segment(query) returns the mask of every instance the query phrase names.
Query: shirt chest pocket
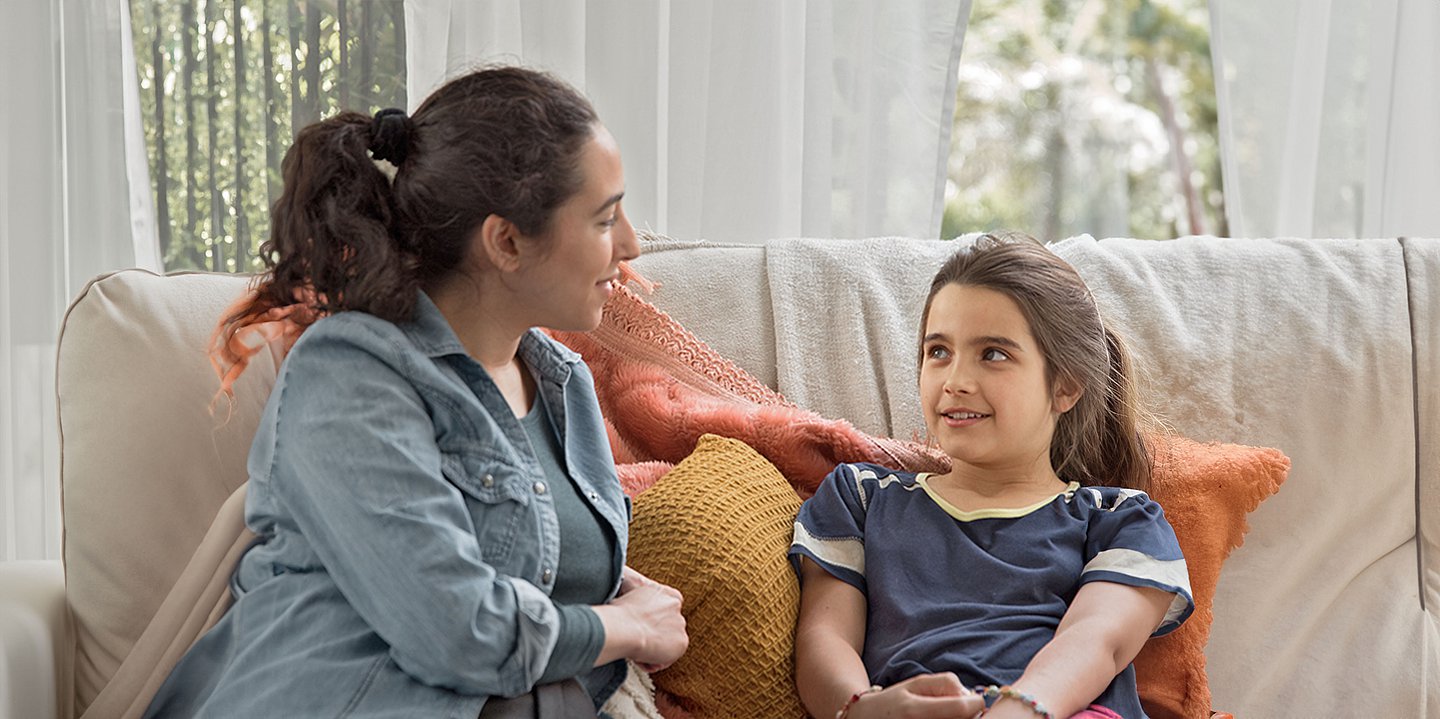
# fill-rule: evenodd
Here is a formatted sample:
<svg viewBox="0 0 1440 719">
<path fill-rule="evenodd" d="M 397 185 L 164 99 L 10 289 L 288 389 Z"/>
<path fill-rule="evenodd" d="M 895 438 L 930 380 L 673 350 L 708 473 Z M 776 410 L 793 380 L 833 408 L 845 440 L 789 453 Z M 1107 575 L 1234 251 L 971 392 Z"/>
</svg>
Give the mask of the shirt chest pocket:
<svg viewBox="0 0 1440 719">
<path fill-rule="evenodd" d="M 530 549 L 518 553 L 527 555 L 539 553 L 539 518 L 533 501 L 531 485 L 535 482 L 512 465 L 479 455 L 460 453 L 442 454 L 442 471 L 446 478 L 464 494 L 474 522 L 477 541 L 483 559 L 500 571 L 515 571 L 514 562 L 534 558 L 517 556 L 517 546 Z"/>
</svg>

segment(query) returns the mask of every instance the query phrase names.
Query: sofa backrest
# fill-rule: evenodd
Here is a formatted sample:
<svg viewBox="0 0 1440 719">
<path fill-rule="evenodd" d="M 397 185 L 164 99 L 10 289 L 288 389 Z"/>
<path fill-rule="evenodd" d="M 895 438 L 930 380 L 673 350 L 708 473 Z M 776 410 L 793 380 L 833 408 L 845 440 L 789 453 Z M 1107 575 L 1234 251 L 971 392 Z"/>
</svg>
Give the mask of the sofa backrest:
<svg viewBox="0 0 1440 719">
<path fill-rule="evenodd" d="M 1078 238 L 1055 246 L 1086 278 L 1110 320 L 1129 337 L 1159 409 L 1180 433 L 1199 439 L 1279 447 L 1294 460 L 1290 479 L 1251 516 L 1252 532 L 1224 567 L 1207 656 L 1215 705 L 1239 716 L 1440 716 L 1440 418 L 1440 240 L 1325 241 L 1188 239 L 1162 243 Z M 223 503 L 245 479 L 245 456 L 275 372 L 273 359 L 261 352 L 237 386 L 235 405 L 208 410 L 217 385 L 204 350 L 221 311 L 244 291 L 246 278 L 205 274 L 156 275 L 128 270 L 95 280 L 72 305 L 61 335 L 57 383 L 62 440 L 66 578 L 76 631 L 75 689 L 77 708 L 86 707 L 109 681 L 184 568 Z M 776 241 L 763 245 L 651 242 L 636 267 L 663 286 L 647 298 L 725 355 L 796 402 L 828 416 L 849 418 L 866 431 L 908 438 L 920 425 L 912 378 L 916 320 L 930 276 L 954 244 L 891 238 L 861 241 Z"/>
</svg>

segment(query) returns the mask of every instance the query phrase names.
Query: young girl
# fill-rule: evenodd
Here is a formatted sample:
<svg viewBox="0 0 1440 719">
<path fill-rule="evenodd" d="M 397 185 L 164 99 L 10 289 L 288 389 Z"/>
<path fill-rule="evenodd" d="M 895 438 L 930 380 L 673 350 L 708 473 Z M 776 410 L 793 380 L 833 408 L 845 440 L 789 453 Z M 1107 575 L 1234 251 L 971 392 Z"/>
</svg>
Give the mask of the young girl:
<svg viewBox="0 0 1440 719">
<path fill-rule="evenodd" d="M 301 130 L 284 161 L 284 189 L 272 208 L 272 231 L 262 253 L 269 266 L 252 295 L 221 322 L 219 364 L 240 370 L 258 327 L 295 342 L 279 370 L 250 452 L 245 522 L 257 536 L 230 579 L 234 605 L 181 659 L 149 706 L 148 717 L 592 717 L 625 677 L 625 658 L 655 670 L 674 662 L 687 647 L 680 594 L 625 567 L 628 516 L 589 371 L 579 357 L 534 327 L 587 331 L 596 327 L 623 265 L 640 251 L 622 206 L 625 184 L 617 146 L 583 95 L 548 74 L 497 66 L 459 76 L 436 91 L 414 112 L 342 113 Z"/>
<path fill-rule="evenodd" d="M 911 474 L 868 464 L 840 465 L 799 512 L 790 555 L 801 577 L 802 598 L 797 639 L 797 686 L 814 717 L 864 717 L 1142 718 L 1131 662 L 1148 637 L 1174 630 L 1193 610 L 1186 566 L 1161 508 L 1148 497 L 1149 461 L 1139 435 L 1126 350 L 1103 324 L 1092 297 L 1076 270 L 1031 238 L 986 236 L 948 260 L 932 282 L 921 321 L 919 387 L 927 428 L 952 463 L 946 474 Z"/>
</svg>

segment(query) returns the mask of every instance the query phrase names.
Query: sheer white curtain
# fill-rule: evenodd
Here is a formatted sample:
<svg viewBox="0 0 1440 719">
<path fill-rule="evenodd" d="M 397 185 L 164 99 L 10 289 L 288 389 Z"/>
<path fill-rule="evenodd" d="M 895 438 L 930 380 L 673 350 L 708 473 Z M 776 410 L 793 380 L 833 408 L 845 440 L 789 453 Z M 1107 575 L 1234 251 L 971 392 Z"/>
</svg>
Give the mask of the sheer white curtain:
<svg viewBox="0 0 1440 719">
<path fill-rule="evenodd" d="M 1232 236 L 1360 237 L 1440 236 L 1440 96 L 1435 79 L 1440 76 L 1440 5 L 1431 0 L 1265 0 L 1210 0 L 1213 57 L 1218 98 L 1226 205 Z"/>
<path fill-rule="evenodd" d="M 781 2 L 758 0 L 406 0 L 408 84 L 412 109 L 446 77 L 485 61 L 521 62 L 553 71 L 585 91 L 620 144 L 627 169 L 627 211 L 634 224 L 678 237 L 750 242 L 781 236 L 854 237 L 881 235 L 937 236 L 940 228 L 957 67 L 971 0 L 818 0 Z"/>
<path fill-rule="evenodd" d="M 0 93 L 8 107 L 0 116 L 0 323 L 0 527 L 0 560 L 60 557 L 59 441 L 54 398 L 55 347 L 60 321 L 70 299 L 97 273 L 136 265 L 159 269 L 158 250 L 153 231 L 149 180 L 145 160 L 126 0 L 61 0 L 57 2 L 7 2 L 5 12 L 11 31 L 0 52 Z"/>
</svg>

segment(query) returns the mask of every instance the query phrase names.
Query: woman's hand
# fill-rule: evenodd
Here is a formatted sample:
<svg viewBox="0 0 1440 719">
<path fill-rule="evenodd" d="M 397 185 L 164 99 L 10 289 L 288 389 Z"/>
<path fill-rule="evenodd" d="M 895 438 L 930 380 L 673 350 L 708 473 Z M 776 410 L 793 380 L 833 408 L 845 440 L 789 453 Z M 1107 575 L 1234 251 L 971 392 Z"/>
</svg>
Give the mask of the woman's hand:
<svg viewBox="0 0 1440 719">
<path fill-rule="evenodd" d="M 867 719 L 883 717 L 901 719 L 972 719 L 984 708 L 983 698 L 967 689 L 953 673 L 919 675 L 893 685 L 880 691 L 864 695 L 851 706 L 847 716 L 851 719 Z"/>
<path fill-rule="evenodd" d="M 681 613 L 682 595 L 678 590 L 650 579 L 627 565 L 624 570 L 618 595 L 608 604 L 593 607 L 605 629 L 605 644 L 597 661 L 597 666 L 619 658 L 630 658 L 646 672 L 655 672 L 670 666 L 682 655 L 688 646 L 684 617 Z"/>
</svg>

